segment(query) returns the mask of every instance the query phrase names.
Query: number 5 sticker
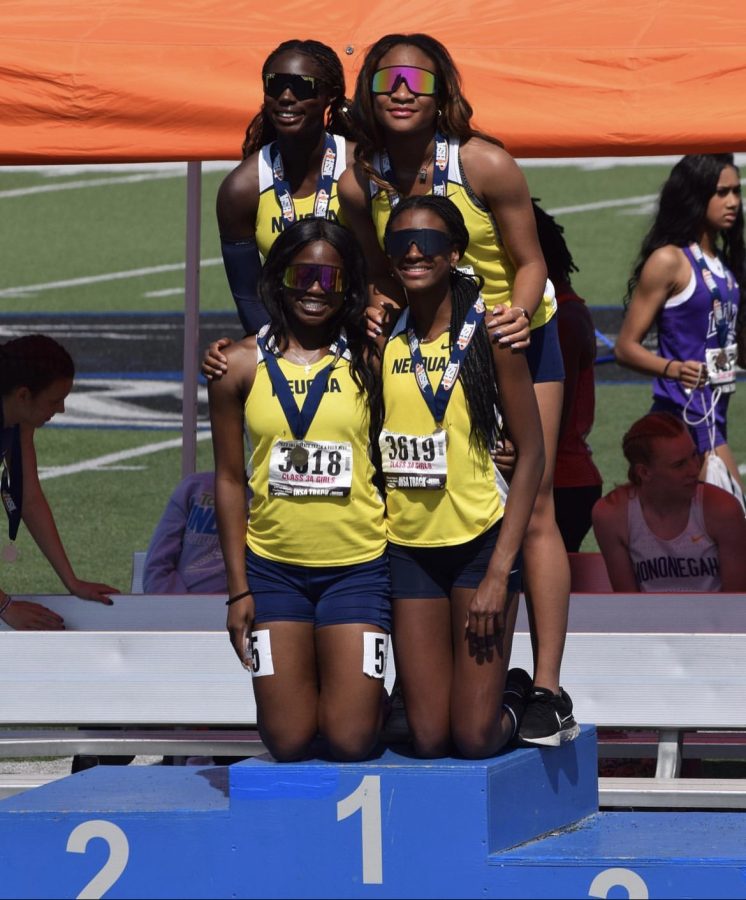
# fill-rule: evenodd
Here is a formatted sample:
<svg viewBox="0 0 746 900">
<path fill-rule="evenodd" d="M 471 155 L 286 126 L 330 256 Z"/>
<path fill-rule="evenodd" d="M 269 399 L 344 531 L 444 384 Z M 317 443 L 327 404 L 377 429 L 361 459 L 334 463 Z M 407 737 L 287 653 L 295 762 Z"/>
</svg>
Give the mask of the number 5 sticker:
<svg viewBox="0 0 746 900">
<path fill-rule="evenodd" d="M 377 632 L 363 632 L 364 648 L 363 673 L 371 678 L 381 679 L 385 677 L 389 640 L 389 635 Z"/>
<path fill-rule="evenodd" d="M 270 630 L 259 630 L 251 633 L 248 649 L 251 657 L 252 675 L 254 677 L 273 675 L 274 673 L 270 634 Z"/>
</svg>

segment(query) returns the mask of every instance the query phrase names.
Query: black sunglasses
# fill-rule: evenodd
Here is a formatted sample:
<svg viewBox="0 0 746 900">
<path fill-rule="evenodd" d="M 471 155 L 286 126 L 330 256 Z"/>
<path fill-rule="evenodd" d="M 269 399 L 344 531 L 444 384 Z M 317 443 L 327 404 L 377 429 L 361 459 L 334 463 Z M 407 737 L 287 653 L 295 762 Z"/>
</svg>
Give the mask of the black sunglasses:
<svg viewBox="0 0 746 900">
<path fill-rule="evenodd" d="M 324 84 L 322 80 L 314 76 L 285 73 L 265 73 L 263 77 L 264 93 L 277 100 L 288 88 L 297 100 L 305 100 L 318 98 L 320 86 Z"/>
<path fill-rule="evenodd" d="M 455 244 L 449 234 L 441 230 L 424 228 L 425 229 L 403 229 L 389 232 L 385 235 L 384 242 L 385 251 L 390 258 L 397 259 L 406 255 L 413 242 L 424 256 L 433 256 L 450 251 Z"/>
</svg>

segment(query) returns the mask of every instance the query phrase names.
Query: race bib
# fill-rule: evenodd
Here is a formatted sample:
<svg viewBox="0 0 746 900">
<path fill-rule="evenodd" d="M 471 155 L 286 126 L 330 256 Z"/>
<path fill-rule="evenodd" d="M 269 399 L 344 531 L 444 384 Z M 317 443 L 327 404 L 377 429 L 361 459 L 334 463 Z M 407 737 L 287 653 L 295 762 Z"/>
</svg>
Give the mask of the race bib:
<svg viewBox="0 0 746 900">
<path fill-rule="evenodd" d="M 271 644 L 271 637 L 269 629 L 252 632 L 247 642 L 247 655 L 250 660 L 252 677 L 256 677 L 274 675 L 274 671 Z"/>
<path fill-rule="evenodd" d="M 371 678 L 384 679 L 386 672 L 387 659 L 389 644 L 389 635 L 376 632 L 363 632 L 364 653 L 363 666 L 363 673 Z"/>
<path fill-rule="evenodd" d="M 320 441 L 278 441 L 271 449 L 269 468 L 269 492 L 271 496 L 347 496 L 350 492 L 352 481 L 352 467 L 353 457 L 351 444 Z"/>
<path fill-rule="evenodd" d="M 722 348 L 710 348 L 705 351 L 705 360 L 708 376 L 708 383 L 713 386 L 719 386 L 722 393 L 729 393 L 735 391 L 737 344 L 730 344 Z"/>
<path fill-rule="evenodd" d="M 447 477 L 447 436 L 445 431 L 439 430 L 429 435 L 410 435 L 391 432 L 384 429 L 379 437 L 379 443 L 387 489 L 404 488 L 415 488 L 438 490 L 445 488 Z"/>
</svg>

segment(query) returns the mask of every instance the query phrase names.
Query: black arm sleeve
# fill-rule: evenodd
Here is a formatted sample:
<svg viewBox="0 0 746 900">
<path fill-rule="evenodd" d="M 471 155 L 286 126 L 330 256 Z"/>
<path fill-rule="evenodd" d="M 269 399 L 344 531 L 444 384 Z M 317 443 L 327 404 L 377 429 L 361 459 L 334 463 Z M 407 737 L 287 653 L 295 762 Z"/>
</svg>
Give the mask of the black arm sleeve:
<svg viewBox="0 0 746 900">
<path fill-rule="evenodd" d="M 235 302 L 240 320 L 247 334 L 256 334 L 262 326 L 268 322 L 269 316 L 258 296 L 258 283 L 261 270 L 261 262 L 258 249 L 255 241 L 228 241 L 221 238 L 221 249 L 225 270 L 233 298 Z"/>
</svg>

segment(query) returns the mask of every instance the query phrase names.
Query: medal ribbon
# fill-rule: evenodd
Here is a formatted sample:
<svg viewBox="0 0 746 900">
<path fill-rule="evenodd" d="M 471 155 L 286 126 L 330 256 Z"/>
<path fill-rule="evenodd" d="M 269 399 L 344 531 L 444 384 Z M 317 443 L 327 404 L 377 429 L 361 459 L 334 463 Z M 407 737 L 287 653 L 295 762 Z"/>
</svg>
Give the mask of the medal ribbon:
<svg viewBox="0 0 746 900">
<path fill-rule="evenodd" d="M 22 455 L 20 437 L 20 429 L 16 427 L 10 430 L 10 447 L 0 446 L 0 464 L 2 468 L 2 475 L 0 479 L 0 495 L 8 517 L 9 527 L 9 539 L 14 542 L 19 529 L 21 518 L 23 491 L 22 462 Z M 2 403 L 0 401 L 0 436 L 3 436 L 5 431 L 3 423 Z M 8 464 L 8 450 L 10 461 Z"/>
<path fill-rule="evenodd" d="M 317 183 L 313 216 L 319 218 L 325 218 L 328 210 L 331 194 L 337 154 L 335 140 L 330 134 L 326 133 L 321 167 Z M 282 219 L 286 228 L 296 220 L 295 208 L 289 185 L 284 176 L 284 169 L 278 145 L 276 141 L 270 145 L 270 156 L 273 174 L 275 195 L 281 210 Z"/>
<path fill-rule="evenodd" d="M 485 304 L 480 294 L 468 312 L 450 356 L 448 364 L 442 376 L 435 394 L 430 383 L 420 349 L 420 343 L 412 326 L 407 327 L 407 336 L 414 373 L 418 386 L 436 424 L 440 427 L 444 418 L 447 407 L 462 364 L 474 335 L 485 317 Z"/>
<path fill-rule="evenodd" d="M 432 194 L 436 196 L 447 196 L 449 149 L 448 141 L 440 131 L 436 130 L 435 135 Z M 384 179 L 390 184 L 394 185 L 397 181 L 387 152 L 385 150 L 380 154 L 381 173 Z M 392 208 L 397 205 L 401 198 L 398 192 L 389 192 L 389 199 Z"/>
<path fill-rule="evenodd" d="M 728 339 L 729 327 L 723 306 L 722 296 L 718 285 L 706 262 L 703 252 L 697 242 L 690 243 L 690 249 L 702 273 L 703 279 L 711 295 L 714 321 L 719 345 L 721 349 L 727 345 Z"/>
<path fill-rule="evenodd" d="M 342 334 L 330 347 L 328 353 L 335 357 L 330 364 L 316 374 L 307 393 L 302 408 L 298 408 L 295 398 L 274 354 L 269 350 L 265 336 L 257 334 L 257 343 L 262 351 L 267 367 L 269 378 L 295 439 L 303 440 L 319 407 L 329 379 L 331 372 L 346 349 L 346 339 Z"/>
</svg>

